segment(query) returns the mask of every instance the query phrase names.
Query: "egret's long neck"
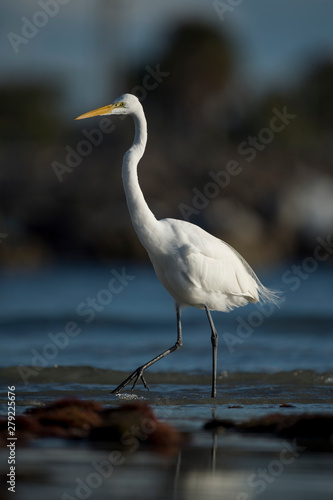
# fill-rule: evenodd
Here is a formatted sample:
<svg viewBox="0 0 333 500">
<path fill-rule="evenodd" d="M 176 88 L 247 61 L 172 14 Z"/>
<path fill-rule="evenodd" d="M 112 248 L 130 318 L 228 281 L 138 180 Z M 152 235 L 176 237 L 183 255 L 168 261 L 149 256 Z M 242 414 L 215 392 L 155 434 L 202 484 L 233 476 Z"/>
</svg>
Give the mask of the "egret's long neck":
<svg viewBox="0 0 333 500">
<path fill-rule="evenodd" d="M 134 120 L 135 128 L 135 137 L 131 147 L 124 156 L 122 168 L 122 173 L 123 183 L 129 211 L 134 228 L 140 239 L 143 245 L 147 248 L 154 237 L 154 233 L 157 222 L 156 218 L 149 208 L 145 200 L 138 181 L 137 166 L 145 150 L 147 139 L 147 125 L 143 110 L 141 107 L 132 116 Z"/>
</svg>

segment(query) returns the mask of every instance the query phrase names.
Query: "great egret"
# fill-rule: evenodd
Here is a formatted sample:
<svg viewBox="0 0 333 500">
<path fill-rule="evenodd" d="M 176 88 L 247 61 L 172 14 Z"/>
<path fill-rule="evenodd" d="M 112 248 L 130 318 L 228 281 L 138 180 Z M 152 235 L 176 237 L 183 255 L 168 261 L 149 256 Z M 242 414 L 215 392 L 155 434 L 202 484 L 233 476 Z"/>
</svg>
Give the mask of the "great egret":
<svg viewBox="0 0 333 500">
<path fill-rule="evenodd" d="M 212 349 L 212 398 L 216 397 L 217 351 L 218 337 L 210 311 L 215 310 L 224 312 L 251 302 L 264 301 L 277 302 L 276 293 L 264 287 L 248 264 L 232 247 L 193 224 L 182 220 L 170 219 L 157 220 L 146 203 L 138 181 L 137 166 L 144 153 L 147 140 L 147 124 L 142 106 L 137 97 L 131 94 L 124 94 L 108 105 L 81 115 L 75 119 L 81 119 L 103 115 L 132 115 L 135 126 L 135 137 L 132 145 L 123 157 L 122 172 L 123 183 L 128 207 L 134 228 L 142 244 L 147 251 L 158 278 L 162 284 L 175 300 L 177 319 L 177 340 L 174 345 L 143 365 L 139 367 L 116 388 L 111 392 L 116 394 L 133 381 L 132 391 L 140 378 L 146 388 L 149 389 L 144 376 L 144 371 L 165 356 L 179 349 L 182 345 L 181 311 L 184 306 L 191 306 L 205 310 L 210 324 Z"/>
</svg>

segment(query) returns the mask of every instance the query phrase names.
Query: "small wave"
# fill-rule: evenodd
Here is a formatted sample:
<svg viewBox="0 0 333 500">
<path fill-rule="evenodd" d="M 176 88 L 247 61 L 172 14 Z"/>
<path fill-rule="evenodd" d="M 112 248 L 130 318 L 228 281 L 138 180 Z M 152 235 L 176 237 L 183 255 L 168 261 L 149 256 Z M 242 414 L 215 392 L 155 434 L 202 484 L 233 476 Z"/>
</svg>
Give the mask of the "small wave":
<svg viewBox="0 0 333 500">
<path fill-rule="evenodd" d="M 0 368 L 0 379 L 6 383 L 27 385 L 29 383 L 42 384 L 77 384 L 112 385 L 121 383 L 128 376 L 128 372 L 95 368 L 90 366 L 59 366 L 40 368 L 16 366 Z M 322 385 L 326 386 L 333 385 L 333 372 L 325 372 L 321 373 L 311 370 L 298 369 L 290 371 L 282 371 L 273 373 L 255 372 L 230 372 L 224 371 L 218 375 L 218 382 L 232 386 L 237 385 L 253 386 L 258 385 L 283 385 L 287 384 L 305 386 Z M 211 385 L 211 375 L 204 373 L 193 373 L 175 372 L 161 373 L 148 370 L 149 382 L 155 384 L 190 385 Z"/>
<path fill-rule="evenodd" d="M 269 326 L 274 325 L 274 330 L 278 330 L 282 334 L 286 330 L 285 325 L 289 326 L 288 331 L 293 330 L 305 329 L 313 331 L 324 329 L 332 323 L 332 314 L 330 310 L 327 314 L 312 312 L 309 314 L 303 311 L 296 311 L 292 313 L 285 311 L 279 311 L 278 313 L 265 318 L 265 324 Z M 6 327 L 20 331 L 21 328 L 27 328 L 31 329 L 43 327 L 47 328 L 51 325 L 63 325 L 70 321 L 74 321 L 81 325 L 87 324 L 83 319 L 72 313 L 61 311 L 50 314 L 37 313 L 39 314 L 17 313 L 14 315 L 2 313 L 0 320 L 0 327 Z M 101 313 L 94 318 L 94 325 L 103 327 L 111 325 L 118 328 L 128 328 L 132 327 L 136 329 L 151 327 L 152 329 L 170 327 L 174 328 L 174 318 L 172 314 L 168 314 L 164 317 L 157 317 L 150 314 L 144 315 L 129 315 L 105 313 Z M 238 312 L 233 312 L 223 317 L 223 324 L 227 321 L 233 324 L 236 316 L 243 316 Z M 198 321 L 197 317 L 193 317 L 189 314 L 184 320 L 184 324 L 189 326 L 197 325 Z M 201 323 L 206 324 L 203 318 Z"/>
<path fill-rule="evenodd" d="M 144 401 L 145 401 L 146 398 L 142 397 L 140 397 L 137 395 L 133 393 L 120 393 L 115 396 L 120 400 L 125 401 L 139 400 Z"/>
</svg>

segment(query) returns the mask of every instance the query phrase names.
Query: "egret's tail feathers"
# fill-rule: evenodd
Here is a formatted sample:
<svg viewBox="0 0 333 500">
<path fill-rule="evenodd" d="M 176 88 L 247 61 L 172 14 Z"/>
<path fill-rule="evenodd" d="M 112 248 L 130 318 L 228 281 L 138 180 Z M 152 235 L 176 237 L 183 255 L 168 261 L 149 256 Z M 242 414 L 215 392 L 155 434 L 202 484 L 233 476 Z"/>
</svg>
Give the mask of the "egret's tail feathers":
<svg viewBox="0 0 333 500">
<path fill-rule="evenodd" d="M 253 293 L 251 294 L 254 300 L 246 299 L 250 302 L 271 303 L 278 307 L 279 305 L 284 299 L 281 292 L 277 290 L 272 290 L 264 286 L 261 282 L 256 274 L 252 268 L 244 258 L 232 247 L 226 243 L 227 246 L 234 252 L 241 262 L 246 270 L 253 280 Z"/>
<path fill-rule="evenodd" d="M 258 283 L 258 288 L 259 302 L 262 303 L 271 303 L 279 307 L 280 303 L 284 301 L 284 297 L 282 296 L 282 292 L 278 290 L 273 290 L 266 287 L 258 280 L 257 285 Z"/>
</svg>

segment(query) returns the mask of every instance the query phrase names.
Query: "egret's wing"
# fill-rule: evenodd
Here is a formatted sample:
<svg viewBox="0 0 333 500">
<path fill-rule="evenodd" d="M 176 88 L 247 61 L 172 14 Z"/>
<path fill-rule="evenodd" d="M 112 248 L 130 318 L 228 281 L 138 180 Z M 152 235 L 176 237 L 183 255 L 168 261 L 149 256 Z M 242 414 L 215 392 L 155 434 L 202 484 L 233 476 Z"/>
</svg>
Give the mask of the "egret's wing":
<svg viewBox="0 0 333 500">
<path fill-rule="evenodd" d="M 256 284 L 252 277 L 245 272 L 244 268 L 231 266 L 227 260 L 222 261 L 210 258 L 202 254 L 196 254 L 189 257 L 190 266 L 196 268 L 198 273 L 198 280 L 202 288 L 217 293 L 223 293 L 230 295 L 242 296 L 250 300 L 258 301 L 258 296 Z"/>
<path fill-rule="evenodd" d="M 242 262 L 237 255 L 233 254 L 231 249 L 221 241 L 219 258 L 210 255 L 205 250 L 197 251 L 197 249 L 191 252 L 190 249 L 184 262 L 186 268 L 182 271 L 186 274 L 186 279 L 192 283 L 193 285 L 211 293 L 224 293 L 228 295 L 234 295 L 243 297 L 250 301 L 258 301 L 257 283 L 247 271 Z"/>
<path fill-rule="evenodd" d="M 223 293 L 231 295 L 241 296 L 251 301 L 258 301 L 258 280 L 254 272 L 250 267 L 234 249 L 219 239 L 213 236 L 197 226 L 181 221 L 176 221 L 176 232 L 182 231 L 177 236 L 178 241 L 182 240 L 184 244 L 178 248 L 179 256 L 182 263 L 181 267 L 183 275 L 192 285 L 208 292 L 219 293 Z"/>
<path fill-rule="evenodd" d="M 176 267 L 185 279 L 195 287 L 206 292 L 207 296 L 211 293 L 242 297 L 251 302 L 262 301 L 278 304 L 280 300 L 279 293 L 268 289 L 262 284 L 250 266 L 236 250 L 221 240 L 208 233 L 198 226 L 184 221 L 172 219 L 164 219 L 160 222 L 166 225 L 163 234 L 170 233 L 170 247 L 168 251 L 169 256 L 173 255 L 173 259 L 177 261 Z"/>
</svg>

